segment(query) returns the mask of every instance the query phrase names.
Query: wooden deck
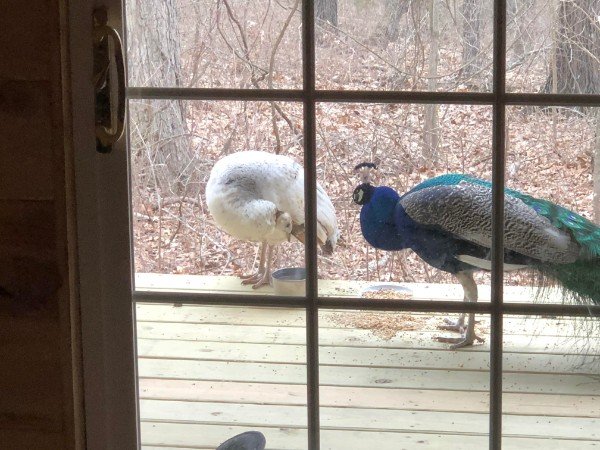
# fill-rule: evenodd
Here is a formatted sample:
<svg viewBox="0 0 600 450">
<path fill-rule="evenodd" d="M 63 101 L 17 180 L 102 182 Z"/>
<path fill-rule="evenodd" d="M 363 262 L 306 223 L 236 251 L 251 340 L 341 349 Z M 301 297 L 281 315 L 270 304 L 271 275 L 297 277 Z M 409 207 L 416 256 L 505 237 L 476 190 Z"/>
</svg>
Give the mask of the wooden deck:
<svg viewBox="0 0 600 450">
<path fill-rule="evenodd" d="M 137 305 L 141 432 L 143 449 L 212 449 L 232 435 L 252 429 L 264 432 L 268 449 L 306 449 L 307 434 L 305 344 L 305 319 L 303 310 L 253 307 L 179 306 L 167 303 Z M 321 311 L 320 315 L 320 392 L 321 448 L 334 450 L 467 449 L 486 449 L 488 440 L 489 376 L 489 343 L 454 352 L 432 339 L 441 333 L 434 326 L 442 321 L 442 315 L 424 314 L 414 329 L 399 332 L 388 340 L 362 328 L 366 312 Z M 599 347 L 600 338 L 579 340 L 572 319 L 506 317 L 504 325 L 504 449 L 600 449 L 600 384 L 598 356 L 581 354 Z M 243 291 L 237 280 L 224 277 L 179 277 L 139 275 L 137 287 L 168 290 L 211 289 Z M 414 285 L 415 298 L 460 298 L 460 287 Z M 333 283 L 324 287 L 339 296 L 341 288 L 349 296 L 361 290 L 359 284 Z M 523 290 L 508 288 L 509 300 L 528 294 Z M 386 313 L 392 318 L 399 313 Z"/>
</svg>

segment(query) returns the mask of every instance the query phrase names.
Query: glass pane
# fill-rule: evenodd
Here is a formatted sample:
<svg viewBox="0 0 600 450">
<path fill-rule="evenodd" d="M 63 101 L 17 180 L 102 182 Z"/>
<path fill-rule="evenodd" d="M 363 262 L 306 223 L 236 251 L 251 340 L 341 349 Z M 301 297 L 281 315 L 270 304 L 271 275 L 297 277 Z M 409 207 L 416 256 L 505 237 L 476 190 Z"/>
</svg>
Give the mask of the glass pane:
<svg viewBox="0 0 600 450">
<path fill-rule="evenodd" d="M 401 449 L 450 447 L 465 449 L 487 449 L 489 413 L 489 350 L 488 343 L 452 352 L 434 338 L 439 334 L 437 324 L 442 323 L 444 315 L 435 313 L 405 313 L 346 310 L 320 312 L 320 416 L 322 427 L 321 441 L 323 449 Z M 478 327 L 489 328 L 489 317 L 478 316 Z"/>
<path fill-rule="evenodd" d="M 514 189 L 512 196 L 520 199 L 533 209 L 552 239 L 541 244 L 534 236 L 529 239 L 528 249 L 532 252 L 531 271 L 516 271 L 506 275 L 506 282 L 514 292 L 521 291 L 524 302 L 593 304 L 600 302 L 600 291 L 597 253 L 589 237 L 599 229 L 587 220 L 598 219 L 599 210 L 594 208 L 595 191 L 600 179 L 594 159 L 598 160 L 598 108 L 569 108 L 548 106 L 544 107 L 507 107 L 507 187 Z M 505 435 L 503 448 L 519 449 L 552 446 L 559 442 L 561 449 L 598 448 L 600 437 L 597 432 L 599 412 L 598 356 L 600 352 L 597 319 L 537 316 L 526 318 L 506 317 L 504 328 L 504 427 Z M 532 197 L 523 197 L 521 192 Z"/>
<path fill-rule="evenodd" d="M 598 20 L 600 9 L 598 2 L 586 0 L 556 1 L 507 0 L 507 90 L 514 92 L 532 92 L 578 94 L 600 94 L 600 24 Z"/>
<path fill-rule="evenodd" d="M 536 316 L 527 318 L 519 317 L 506 317 L 504 323 L 504 360 L 503 429 L 504 433 L 503 448 L 512 449 L 534 448 L 587 449 L 597 448 L 600 443 L 598 428 L 600 424 L 600 381 L 598 377 L 598 364 L 600 353 L 598 334 L 598 323 L 584 318 L 549 317 Z"/>
<path fill-rule="evenodd" d="M 269 273 L 282 268 L 304 267 L 304 247 L 294 236 L 302 237 L 304 219 L 303 152 L 301 134 L 301 105 L 263 102 L 207 102 L 157 101 L 130 101 L 131 136 L 132 208 L 136 280 L 136 288 L 245 294 L 273 294 Z M 286 283 L 278 293 L 303 295 L 304 282 L 302 277 L 300 281 Z M 240 280 L 246 274 L 254 277 Z"/>
<path fill-rule="evenodd" d="M 139 390 L 142 445 L 171 448 L 215 448 L 221 443 L 235 435 L 251 430 L 259 431 L 264 435 L 270 448 L 305 449 L 307 440 L 305 322 L 305 312 L 300 309 L 281 309 L 181 305 L 137 303 L 137 320 Z"/>
<path fill-rule="evenodd" d="M 293 0 L 273 2 L 264 0 L 250 2 L 199 0 L 138 1 L 126 0 L 129 85 L 133 86 L 221 88 L 298 88 L 302 86 L 301 40 L 301 14 Z"/>
<path fill-rule="evenodd" d="M 454 274 L 464 270 L 485 266 L 485 258 L 489 259 L 489 246 L 475 246 L 465 230 L 454 229 L 454 238 L 448 234 L 450 229 L 433 232 L 428 220 L 444 221 L 453 214 L 465 220 L 472 216 L 459 210 L 453 210 L 452 202 L 440 202 L 437 219 L 429 211 L 426 217 L 421 217 L 423 208 L 430 210 L 429 200 L 425 197 L 420 210 L 417 206 L 420 197 L 415 197 L 414 204 L 406 206 L 413 218 L 396 216 L 398 200 L 394 193 L 381 193 L 377 205 L 353 203 L 353 192 L 364 180 L 353 169 L 361 162 L 377 163 L 377 170 L 370 170 L 371 186 L 382 192 L 380 186 L 389 186 L 400 196 L 420 184 L 449 173 L 462 174 L 490 181 L 491 177 L 491 108 L 486 106 L 365 104 L 319 104 L 317 113 L 319 180 L 326 187 L 335 207 L 340 231 L 339 241 L 332 257 L 325 255 L 319 260 L 319 294 L 323 296 L 346 297 L 371 296 L 404 299 L 442 299 L 462 301 L 466 292 L 460 283 L 465 283 L 472 299 L 476 294 L 473 285 L 463 277 L 459 280 Z M 489 273 L 482 271 L 475 274 L 479 301 L 490 300 Z M 437 182 L 456 192 L 461 178 L 436 178 Z M 367 215 L 367 210 L 380 215 L 386 211 L 386 216 Z M 490 214 L 491 204 L 485 207 L 485 214 Z M 361 211 L 366 211 L 361 225 Z M 464 257 L 474 256 L 481 261 Z"/>
<path fill-rule="evenodd" d="M 366 1 L 344 0 L 320 0 L 315 3 L 316 17 L 316 55 L 317 87 L 325 89 L 403 90 L 436 91 L 490 91 L 492 77 L 492 0 L 465 0 L 461 2 L 431 1 L 400 1 L 388 0 Z"/>
<path fill-rule="evenodd" d="M 600 154 L 598 108 L 570 108 L 549 106 L 545 107 L 507 107 L 507 161 L 506 186 L 518 192 L 513 195 L 522 199 L 531 208 L 540 224 L 537 228 L 551 230 L 524 241 L 531 260 L 528 265 L 535 267 L 533 273 L 518 271 L 506 274 L 507 284 L 535 287 L 527 301 L 600 303 L 600 277 L 598 273 L 598 246 L 594 247 L 599 232 L 597 226 L 600 215 L 600 174 L 597 162 Z M 542 241 L 544 236 L 550 236 L 550 240 Z M 526 194 L 532 197 L 524 197 L 520 194 Z"/>
</svg>

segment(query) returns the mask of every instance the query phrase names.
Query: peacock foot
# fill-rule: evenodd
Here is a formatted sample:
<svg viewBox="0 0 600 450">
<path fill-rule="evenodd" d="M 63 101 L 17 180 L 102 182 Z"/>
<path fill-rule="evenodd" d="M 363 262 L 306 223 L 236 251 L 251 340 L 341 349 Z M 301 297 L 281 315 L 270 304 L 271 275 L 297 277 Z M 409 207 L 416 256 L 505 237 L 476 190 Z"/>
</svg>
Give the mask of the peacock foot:
<svg viewBox="0 0 600 450">
<path fill-rule="evenodd" d="M 258 272 L 251 275 L 244 275 L 240 276 L 243 285 L 247 285 L 251 284 L 253 289 L 257 289 L 263 286 L 270 285 L 271 281 L 271 277 L 270 273 L 262 272 Z"/>
<path fill-rule="evenodd" d="M 440 336 L 435 338 L 439 342 L 452 344 L 449 349 L 456 349 L 466 347 L 472 345 L 476 341 L 481 343 L 485 342 L 485 340 L 473 333 L 471 336 L 465 335 L 459 338 L 446 337 Z"/>
<path fill-rule="evenodd" d="M 444 317 L 444 321 L 445 325 L 438 325 L 437 328 L 441 330 L 452 331 L 457 332 L 462 334 L 466 331 L 464 323 L 464 319 L 459 319 L 455 321 L 452 320 Z"/>
</svg>

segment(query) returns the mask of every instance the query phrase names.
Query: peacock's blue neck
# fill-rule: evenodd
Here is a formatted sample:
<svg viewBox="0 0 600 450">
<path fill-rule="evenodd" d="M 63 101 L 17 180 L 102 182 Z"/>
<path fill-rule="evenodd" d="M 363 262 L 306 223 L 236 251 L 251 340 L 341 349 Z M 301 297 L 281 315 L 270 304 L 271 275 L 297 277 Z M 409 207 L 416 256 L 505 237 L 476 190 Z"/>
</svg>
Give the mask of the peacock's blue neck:
<svg viewBox="0 0 600 450">
<path fill-rule="evenodd" d="M 370 200 L 361 208 L 360 221 L 363 235 L 369 244 L 376 248 L 390 251 L 395 250 L 401 250 L 408 247 L 403 237 L 402 231 L 399 227 L 398 217 L 398 213 L 405 216 L 402 211 L 397 211 L 398 208 L 402 209 L 398 202 L 400 196 L 392 189 L 385 186 L 381 186 L 374 189 Z"/>
</svg>

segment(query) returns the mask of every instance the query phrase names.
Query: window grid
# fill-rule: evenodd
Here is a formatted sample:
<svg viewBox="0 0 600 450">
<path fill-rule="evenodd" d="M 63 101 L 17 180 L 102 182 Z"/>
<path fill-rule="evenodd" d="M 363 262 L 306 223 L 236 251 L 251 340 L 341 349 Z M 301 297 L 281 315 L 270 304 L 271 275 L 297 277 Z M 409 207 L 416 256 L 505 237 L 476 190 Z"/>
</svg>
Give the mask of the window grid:
<svg viewBox="0 0 600 450">
<path fill-rule="evenodd" d="M 505 93 L 506 47 L 506 0 L 494 0 L 493 93 L 447 92 L 352 91 L 315 90 L 314 2 L 302 0 L 302 24 L 303 90 L 292 90 L 128 87 L 127 92 L 128 99 L 247 100 L 295 101 L 304 103 L 304 127 L 305 213 L 309 220 L 306 230 L 305 255 L 307 273 L 305 297 L 278 297 L 258 298 L 232 294 L 169 294 L 174 300 L 190 304 L 213 305 L 217 304 L 306 308 L 308 446 L 309 450 L 318 450 L 320 441 L 319 418 L 319 369 L 318 314 L 320 309 L 351 309 L 428 312 L 472 312 L 489 314 L 491 319 L 490 354 L 490 376 L 489 449 L 501 450 L 502 438 L 502 322 L 504 314 L 555 314 L 573 316 L 600 316 L 600 306 L 550 304 L 540 305 L 525 303 L 503 304 L 503 229 L 505 149 L 505 114 L 507 105 L 567 105 L 600 106 L 600 95 Z M 316 104 L 320 102 L 358 102 L 472 104 L 491 105 L 493 110 L 492 161 L 493 203 L 492 217 L 493 231 L 491 286 L 492 301 L 488 303 L 476 303 L 406 300 L 401 303 L 382 299 L 375 304 L 362 299 L 334 298 L 319 298 L 317 277 L 316 200 Z M 134 302 L 149 302 L 164 303 L 165 293 L 146 291 L 134 291 Z"/>
<path fill-rule="evenodd" d="M 505 91 L 506 45 L 506 0 L 494 0 L 493 39 L 493 93 L 496 99 L 493 105 L 492 142 L 492 237 L 491 260 L 492 265 L 491 278 L 491 297 L 490 366 L 489 444 L 490 450 L 500 450 L 502 445 L 502 367 L 503 349 L 502 345 L 503 325 L 503 264 L 504 242 L 503 229 L 504 219 L 505 123 L 505 108 L 502 95 Z"/>
</svg>

